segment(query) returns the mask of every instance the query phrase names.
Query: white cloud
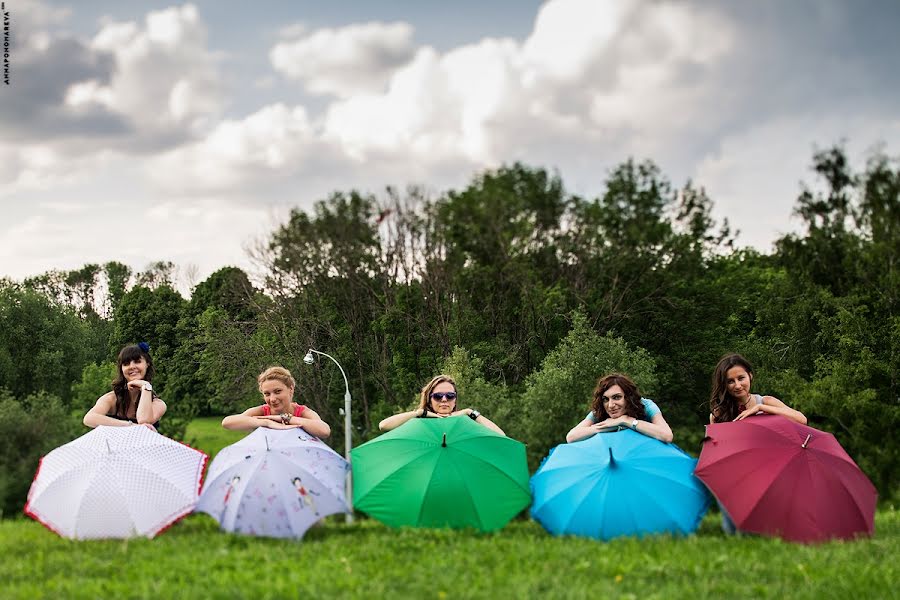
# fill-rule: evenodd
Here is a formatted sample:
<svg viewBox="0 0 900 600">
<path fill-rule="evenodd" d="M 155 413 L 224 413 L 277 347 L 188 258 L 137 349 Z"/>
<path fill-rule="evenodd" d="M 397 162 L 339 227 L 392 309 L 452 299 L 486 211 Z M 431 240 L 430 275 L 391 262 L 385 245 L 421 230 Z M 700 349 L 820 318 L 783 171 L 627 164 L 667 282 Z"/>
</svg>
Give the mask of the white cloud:
<svg viewBox="0 0 900 600">
<path fill-rule="evenodd" d="M 111 79 L 105 86 L 91 80 L 75 83 L 69 88 L 66 99 L 70 105 L 77 106 L 94 103 L 125 117 L 135 129 L 156 137 L 167 132 L 180 132 L 178 137 L 183 137 L 186 129 L 196 131 L 216 116 L 221 104 L 221 83 L 217 68 L 217 58 L 207 47 L 206 29 L 195 6 L 186 5 L 149 13 L 142 26 L 134 22 L 107 22 L 91 41 L 90 48 L 96 52 L 109 54 L 114 58 L 115 69 Z"/>
<path fill-rule="evenodd" d="M 280 42 L 269 53 L 271 63 L 276 70 L 288 78 L 301 81 L 310 92 L 316 94 L 330 94 L 345 97 L 360 93 L 382 91 L 388 79 L 396 68 L 406 63 L 413 56 L 412 27 L 405 23 L 379 23 L 375 22 L 334 29 L 320 29 L 307 34 L 306 27 L 296 26 L 282 32 L 297 38 Z"/>
</svg>

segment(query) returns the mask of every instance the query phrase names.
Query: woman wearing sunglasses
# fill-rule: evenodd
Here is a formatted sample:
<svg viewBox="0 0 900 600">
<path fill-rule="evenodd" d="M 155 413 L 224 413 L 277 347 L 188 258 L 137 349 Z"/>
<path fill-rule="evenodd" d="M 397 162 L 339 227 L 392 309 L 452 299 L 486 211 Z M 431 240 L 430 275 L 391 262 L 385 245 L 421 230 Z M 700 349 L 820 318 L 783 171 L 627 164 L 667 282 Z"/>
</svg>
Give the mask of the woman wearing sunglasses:
<svg viewBox="0 0 900 600">
<path fill-rule="evenodd" d="M 396 428 L 414 418 L 441 418 L 461 416 L 470 418 L 477 423 L 486 427 L 502 435 L 506 435 L 497 425 L 476 410 L 469 408 L 457 410 L 457 392 L 456 385 L 453 379 L 446 375 L 440 375 L 433 378 L 421 391 L 419 405 L 416 409 L 391 416 L 386 418 L 380 422 L 379 427 L 380 431 L 389 431 Z"/>
<path fill-rule="evenodd" d="M 629 428 L 642 434 L 667 443 L 672 442 L 673 434 L 657 405 L 651 400 L 642 397 L 635 383 L 627 375 L 611 374 L 600 379 L 596 387 L 590 413 L 566 435 L 566 441 L 570 443 L 587 438 L 599 432 Z"/>
</svg>

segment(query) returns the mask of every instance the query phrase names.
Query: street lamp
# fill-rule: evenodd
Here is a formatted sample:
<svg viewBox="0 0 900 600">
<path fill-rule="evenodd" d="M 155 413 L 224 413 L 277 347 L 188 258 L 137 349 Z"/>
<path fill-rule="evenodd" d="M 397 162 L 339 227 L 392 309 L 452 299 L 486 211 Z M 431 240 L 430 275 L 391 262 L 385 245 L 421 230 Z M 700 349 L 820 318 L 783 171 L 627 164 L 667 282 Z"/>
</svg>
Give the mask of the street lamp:
<svg viewBox="0 0 900 600">
<path fill-rule="evenodd" d="M 345 382 L 344 408 L 345 442 L 345 458 L 349 463 L 352 446 L 351 413 L 351 396 L 347 377 L 341 365 L 335 358 L 328 354 L 310 348 L 302 360 L 305 364 L 310 365 L 314 363 L 314 358 L 313 353 L 324 356 L 332 360 L 339 368 Z M 352 508 L 352 475 L 347 477 L 346 482 L 346 498 L 351 511 L 346 517 L 346 523 L 353 523 Z"/>
</svg>

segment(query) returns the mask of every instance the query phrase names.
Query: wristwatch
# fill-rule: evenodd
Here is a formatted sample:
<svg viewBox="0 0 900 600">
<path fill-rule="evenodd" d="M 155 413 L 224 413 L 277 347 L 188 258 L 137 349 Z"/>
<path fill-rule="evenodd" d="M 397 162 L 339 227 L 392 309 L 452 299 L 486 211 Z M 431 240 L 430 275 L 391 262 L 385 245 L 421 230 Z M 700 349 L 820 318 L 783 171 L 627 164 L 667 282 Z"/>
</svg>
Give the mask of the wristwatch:
<svg viewBox="0 0 900 600">
<path fill-rule="evenodd" d="M 142 390 L 144 390 L 152 392 L 153 390 L 153 388 L 151 384 L 149 383 L 144 383 L 142 387 Z"/>
<path fill-rule="evenodd" d="M 290 424 L 291 418 L 292 418 L 292 414 L 287 412 L 283 412 L 280 416 L 283 424 L 287 425 Z"/>
<path fill-rule="evenodd" d="M 634 419 L 632 423 L 631 424 L 631 428 L 636 431 L 637 431 L 638 419 Z"/>
<path fill-rule="evenodd" d="M 482 415 L 481 414 L 480 412 L 474 409 L 473 409 L 471 413 L 468 415 L 473 421 L 477 421 L 477 418 Z"/>
</svg>

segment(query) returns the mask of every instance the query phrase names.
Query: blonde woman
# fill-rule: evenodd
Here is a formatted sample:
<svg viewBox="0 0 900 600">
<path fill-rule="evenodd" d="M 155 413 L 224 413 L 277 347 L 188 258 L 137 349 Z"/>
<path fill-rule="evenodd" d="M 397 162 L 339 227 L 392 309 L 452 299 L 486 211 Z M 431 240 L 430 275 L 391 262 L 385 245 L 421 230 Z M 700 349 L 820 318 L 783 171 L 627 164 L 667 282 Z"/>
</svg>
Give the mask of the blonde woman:
<svg viewBox="0 0 900 600">
<path fill-rule="evenodd" d="M 462 416 L 470 418 L 477 423 L 500 434 L 505 435 L 502 429 L 478 411 L 472 408 L 457 409 L 458 392 L 454 380 L 446 375 L 438 375 L 422 388 L 420 395 L 419 406 L 413 410 L 396 414 L 381 421 L 378 428 L 382 431 L 389 431 L 396 428 L 414 418 L 444 418 Z"/>
<path fill-rule="evenodd" d="M 247 431 L 262 427 L 278 429 L 302 428 L 308 433 L 322 439 L 329 437 L 331 432 L 329 425 L 323 421 L 315 411 L 308 407 L 293 401 L 296 383 L 290 372 L 282 367 L 275 366 L 267 369 L 258 376 L 258 387 L 264 401 L 262 405 L 252 407 L 239 414 L 225 417 L 222 422 L 223 427 L 230 430 L 243 430 Z"/>
</svg>

